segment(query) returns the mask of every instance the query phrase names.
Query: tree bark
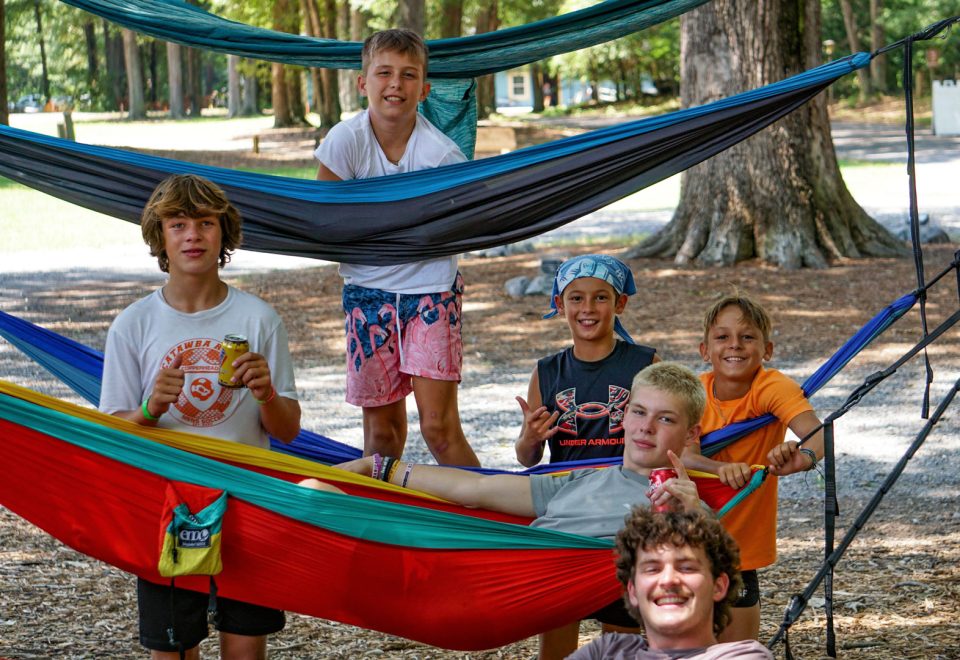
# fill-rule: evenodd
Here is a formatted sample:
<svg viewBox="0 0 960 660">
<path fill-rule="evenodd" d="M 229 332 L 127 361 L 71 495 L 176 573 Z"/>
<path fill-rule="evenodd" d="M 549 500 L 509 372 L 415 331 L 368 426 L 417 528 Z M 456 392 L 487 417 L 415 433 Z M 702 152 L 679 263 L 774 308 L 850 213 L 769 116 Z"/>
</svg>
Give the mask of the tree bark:
<svg viewBox="0 0 960 660">
<path fill-rule="evenodd" d="M 823 267 L 843 258 L 901 255 L 906 248 L 858 207 L 840 177 L 823 94 L 757 135 L 684 172 L 681 181 L 681 200 L 669 225 L 631 251 L 630 256 L 672 256 L 678 264 L 730 265 L 753 257 L 783 268 Z M 681 23 L 681 104 L 685 107 L 706 103 L 728 95 L 767 84 L 814 66 L 819 60 L 820 23 L 819 0 L 809 0 L 804 4 L 762 0 L 748 6 L 731 0 L 716 0 L 686 15 Z"/>
<path fill-rule="evenodd" d="M 496 96 L 494 75 L 481 76 L 477 80 L 477 101 L 478 119 L 484 119 L 496 111 Z M 478 12 L 476 22 L 476 33 L 483 33 L 497 30 L 499 26 L 498 7 L 498 0 L 490 0 L 489 2 L 485 2 Z"/>
<path fill-rule="evenodd" d="M 201 50 L 184 46 L 183 51 L 185 58 L 185 80 L 187 103 L 189 107 L 190 118 L 198 118 L 202 115 L 203 101 L 202 60 L 203 55 Z"/>
<path fill-rule="evenodd" d="M 530 76 L 532 88 L 532 112 L 543 112 L 544 108 L 543 79 L 544 81 L 542 66 L 538 61 L 530 64 Z"/>
<path fill-rule="evenodd" d="M 184 117 L 184 104 L 182 68 L 182 50 L 180 45 L 172 42 L 167 42 L 166 46 L 167 56 L 168 80 L 169 110 L 169 116 L 174 119 L 180 119 Z"/>
<path fill-rule="evenodd" d="M 399 0 L 397 9 L 398 17 L 397 23 L 398 27 L 410 29 L 420 35 L 424 35 L 426 26 L 425 19 L 425 4 L 424 0 Z"/>
<path fill-rule="evenodd" d="M 95 24 L 92 20 L 84 21 L 83 27 L 85 38 L 85 43 L 87 55 L 87 79 L 88 83 L 92 88 L 93 82 L 97 79 L 98 67 L 98 59 L 96 31 Z"/>
<path fill-rule="evenodd" d="M 861 50 L 856 20 L 850 0 L 840 0 L 840 4 L 849 45 L 852 53 L 860 52 Z M 856 73 L 859 84 L 859 97 L 861 101 L 866 101 L 870 94 L 870 85 L 869 72 L 861 68 Z"/>
<path fill-rule="evenodd" d="M 134 120 L 139 119 L 144 119 L 146 115 L 144 103 L 144 85 L 136 33 L 127 29 L 123 29 L 122 33 L 127 80 L 128 119 Z"/>
<path fill-rule="evenodd" d="M 871 32 L 871 50 L 875 51 L 884 45 L 885 33 L 881 18 L 882 8 L 882 0 L 870 0 Z M 887 56 L 880 56 L 872 59 L 870 65 L 871 84 L 874 91 L 884 93 L 888 92 L 887 77 Z"/>
<path fill-rule="evenodd" d="M 251 74 L 243 76 L 243 84 L 241 110 L 242 116 L 250 116 L 260 114 L 260 108 L 258 100 L 259 96 L 258 92 L 259 88 L 257 77 L 255 74 Z"/>
<path fill-rule="evenodd" d="M 9 125 L 8 92 L 6 69 L 5 38 L 0 38 L 0 124 Z M 5 35 L 5 0 L 0 0 L 0 35 Z"/>
<path fill-rule="evenodd" d="M 104 19 L 102 21 L 104 36 L 106 66 L 109 82 L 106 88 L 108 99 L 108 106 L 117 109 L 123 109 L 126 85 L 126 79 L 122 40 L 122 36 L 113 30 L 109 22 Z"/>
<path fill-rule="evenodd" d="M 462 30 L 463 10 L 464 0 L 441 0 L 441 12 L 440 38 L 456 38 L 462 36 Z"/>
<path fill-rule="evenodd" d="M 338 33 L 353 41 L 363 41 L 363 32 L 366 22 L 364 14 L 358 9 L 353 9 L 349 2 L 343 2 L 339 5 L 338 14 Z M 357 92 L 357 72 L 352 70 L 339 69 L 337 72 L 340 107 L 342 112 L 353 112 L 361 109 Z"/>
</svg>

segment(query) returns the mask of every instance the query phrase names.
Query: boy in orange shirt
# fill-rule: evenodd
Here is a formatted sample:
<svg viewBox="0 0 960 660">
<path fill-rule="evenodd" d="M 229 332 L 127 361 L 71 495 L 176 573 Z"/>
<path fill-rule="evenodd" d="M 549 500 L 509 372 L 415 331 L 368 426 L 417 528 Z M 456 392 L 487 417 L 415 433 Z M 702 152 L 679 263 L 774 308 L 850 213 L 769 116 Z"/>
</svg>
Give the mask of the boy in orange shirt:
<svg viewBox="0 0 960 660">
<path fill-rule="evenodd" d="M 770 317 L 758 303 L 743 295 L 726 296 L 710 308 L 704 316 L 704 336 L 700 348 L 701 359 L 711 364 L 712 370 L 699 376 L 705 387 L 708 403 L 701 422 L 703 435 L 736 422 L 772 413 L 778 420 L 725 447 L 711 458 L 701 456 L 699 439 L 682 455 L 686 468 L 716 473 L 727 486 L 742 488 L 751 478 L 751 464 L 767 465 L 771 476 L 759 489 L 725 516 L 721 521 L 739 545 L 744 588 L 734 606 L 731 622 L 718 638 L 725 642 L 757 638 L 759 634 L 760 608 L 757 569 L 775 564 L 778 494 L 777 477 L 813 469 L 823 453 L 823 436 L 820 430 L 801 448 L 795 440 L 783 442 L 788 427 L 800 439 L 822 424 L 799 385 L 779 371 L 764 368 L 762 363 L 770 359 L 773 352 Z"/>
</svg>

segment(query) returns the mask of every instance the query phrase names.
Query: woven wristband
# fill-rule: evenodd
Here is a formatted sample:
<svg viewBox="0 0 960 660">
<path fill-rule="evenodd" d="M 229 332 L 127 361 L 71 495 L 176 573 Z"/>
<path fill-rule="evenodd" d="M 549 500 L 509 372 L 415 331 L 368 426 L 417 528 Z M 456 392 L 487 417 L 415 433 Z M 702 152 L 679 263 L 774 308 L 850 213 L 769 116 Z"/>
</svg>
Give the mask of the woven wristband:
<svg viewBox="0 0 960 660">
<path fill-rule="evenodd" d="M 152 416 L 148 409 L 148 403 L 150 398 L 149 396 L 143 400 L 141 407 L 141 412 L 144 418 L 150 421 L 158 421 L 159 417 Z"/>
</svg>

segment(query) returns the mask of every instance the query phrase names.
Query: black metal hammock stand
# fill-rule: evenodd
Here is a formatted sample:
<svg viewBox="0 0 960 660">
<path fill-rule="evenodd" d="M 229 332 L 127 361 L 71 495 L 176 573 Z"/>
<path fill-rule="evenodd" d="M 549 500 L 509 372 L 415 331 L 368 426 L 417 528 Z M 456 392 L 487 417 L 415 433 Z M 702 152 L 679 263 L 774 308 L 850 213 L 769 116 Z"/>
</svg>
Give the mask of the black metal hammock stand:
<svg viewBox="0 0 960 660">
<path fill-rule="evenodd" d="M 786 660 L 794 659 L 789 643 L 789 630 L 802 614 L 821 583 L 824 587 L 824 603 L 826 623 L 826 656 L 837 657 L 833 610 L 833 572 L 855 537 L 864 527 L 920 447 L 952 403 L 960 387 L 960 379 L 950 388 L 930 416 L 930 387 L 933 381 L 933 371 L 926 348 L 960 321 L 960 308 L 931 332 L 928 327 L 926 305 L 928 290 L 952 271 L 956 274 L 957 298 L 960 307 L 960 251 L 955 253 L 953 261 L 929 282 L 925 280 L 916 184 L 912 75 L 913 42 L 945 37 L 944 32 L 960 21 L 960 15 L 937 22 L 917 33 L 872 53 L 873 57 L 899 47 L 904 47 L 904 65 L 903 74 L 906 117 L 907 162 L 911 240 L 915 266 L 922 335 L 919 342 L 888 367 L 867 377 L 862 385 L 852 392 L 844 404 L 825 419 L 823 423 L 801 440 L 801 445 L 822 428 L 824 433 L 824 561 L 804 590 L 791 598 L 777 633 L 769 640 L 767 646 L 772 649 L 782 641 Z M 836 548 L 834 541 L 839 505 L 837 496 L 834 422 L 859 403 L 863 397 L 921 351 L 924 355 L 926 380 L 921 408 L 921 418 L 928 419 L 907 450 L 857 517 Z"/>
</svg>

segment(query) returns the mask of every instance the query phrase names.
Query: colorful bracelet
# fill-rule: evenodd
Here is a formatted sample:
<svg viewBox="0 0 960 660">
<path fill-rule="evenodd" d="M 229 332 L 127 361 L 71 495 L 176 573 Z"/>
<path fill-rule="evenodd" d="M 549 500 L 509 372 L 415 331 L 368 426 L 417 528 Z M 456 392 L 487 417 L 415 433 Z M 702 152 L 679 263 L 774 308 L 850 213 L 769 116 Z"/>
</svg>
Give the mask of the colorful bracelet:
<svg viewBox="0 0 960 660">
<path fill-rule="evenodd" d="M 389 483 L 393 483 L 393 478 L 395 474 L 398 470 L 401 463 L 400 459 L 394 459 L 394 461 L 391 465 L 384 479 L 385 482 Z"/>
<path fill-rule="evenodd" d="M 381 480 L 385 482 L 389 482 L 390 478 L 398 463 L 398 459 L 391 457 L 387 457 L 384 461 L 383 468 L 381 476 Z"/>
<path fill-rule="evenodd" d="M 404 472 L 403 479 L 402 477 L 401 487 L 406 488 L 409 477 L 414 466 L 414 463 L 408 463 Z"/>
<path fill-rule="evenodd" d="M 379 453 L 375 453 L 372 457 L 373 458 L 374 466 L 371 475 L 372 478 L 379 480 L 381 475 L 381 471 L 383 466 L 383 459 Z"/>
<path fill-rule="evenodd" d="M 812 462 L 808 470 L 812 470 L 816 467 L 818 463 L 818 459 L 815 452 L 808 448 L 802 447 L 798 450 L 803 454 L 808 456 L 811 458 Z"/>
<path fill-rule="evenodd" d="M 149 421 L 158 421 L 160 417 L 156 417 L 151 414 L 148 409 L 148 405 L 150 397 L 148 395 L 143 401 L 141 407 L 141 412 L 144 418 Z"/>
<path fill-rule="evenodd" d="M 276 398 L 277 392 L 275 388 L 271 385 L 271 391 L 267 398 L 263 400 L 255 399 L 259 405 L 265 405 L 269 403 Z"/>
</svg>

